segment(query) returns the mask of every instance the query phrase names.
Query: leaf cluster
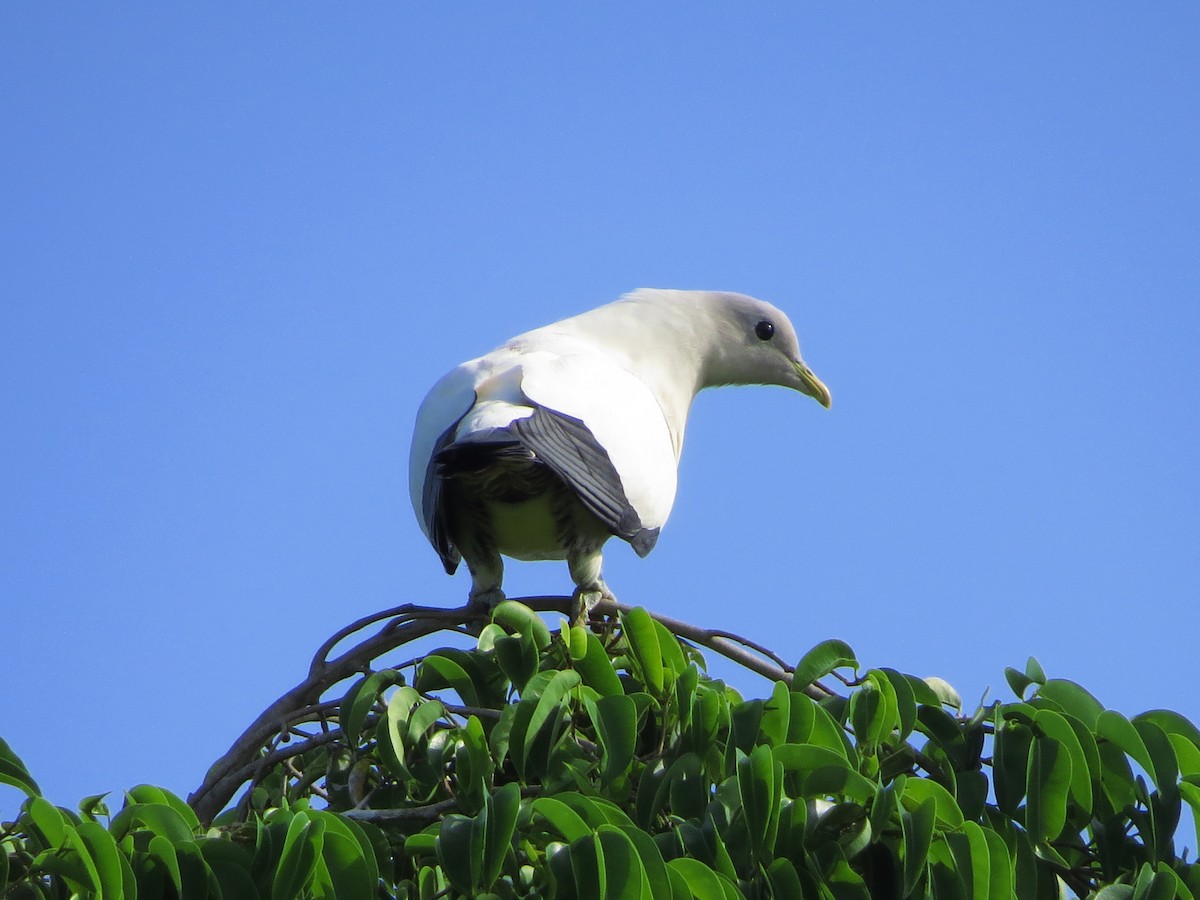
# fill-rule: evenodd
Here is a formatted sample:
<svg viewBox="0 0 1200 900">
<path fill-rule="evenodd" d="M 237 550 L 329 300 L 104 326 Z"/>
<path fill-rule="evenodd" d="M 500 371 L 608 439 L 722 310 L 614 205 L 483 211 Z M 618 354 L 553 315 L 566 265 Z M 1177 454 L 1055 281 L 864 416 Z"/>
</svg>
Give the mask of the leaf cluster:
<svg viewBox="0 0 1200 900">
<path fill-rule="evenodd" d="M 207 825 L 181 800 L 155 787 L 135 787 L 111 815 L 103 797 L 88 798 L 77 813 L 50 805 L 13 752 L 0 741 L 0 778 L 29 794 L 16 820 L 0 827 L 0 887 L 5 897 L 324 897 L 769 898 L 1048 898 L 1073 895 L 1115 900 L 1200 897 L 1200 871 L 1175 845 L 1184 804 L 1200 809 L 1200 731 L 1176 713 L 1160 710 L 1125 719 L 1070 681 L 1048 678 L 1035 661 L 1006 673 L 1016 699 L 966 712 L 950 685 L 884 668 L 862 669 L 849 646 L 833 640 L 814 647 L 764 699 L 749 699 L 705 673 L 702 655 L 641 609 L 626 610 L 599 632 L 565 622 L 554 632 L 529 607 L 506 601 L 468 648 L 442 647 L 401 666 L 364 671 L 339 698 L 321 706 L 325 740 L 309 739 L 295 755 L 263 748 L 258 775 L 239 803 Z M 832 674 L 845 684 L 841 694 L 811 688 Z"/>
</svg>

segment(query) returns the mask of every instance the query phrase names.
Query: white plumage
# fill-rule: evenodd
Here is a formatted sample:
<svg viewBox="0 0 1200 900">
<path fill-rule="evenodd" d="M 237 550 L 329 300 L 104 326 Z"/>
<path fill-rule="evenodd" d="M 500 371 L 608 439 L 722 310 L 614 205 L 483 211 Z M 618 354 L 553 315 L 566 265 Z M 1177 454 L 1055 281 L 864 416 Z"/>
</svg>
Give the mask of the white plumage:
<svg viewBox="0 0 1200 900">
<path fill-rule="evenodd" d="M 620 536 L 644 557 L 652 548 L 673 504 L 685 426 L 692 401 L 700 389 L 726 384 L 776 384 L 799 390 L 829 407 L 830 393 L 802 360 L 794 329 L 784 313 L 766 302 L 731 293 L 642 289 L 601 307 L 518 336 L 492 352 L 459 365 L 435 384 L 418 411 L 410 458 L 410 496 L 422 528 L 451 574 L 463 558 L 472 574 L 471 600 L 489 605 L 503 599 L 501 554 L 519 560 L 566 559 L 580 599 L 589 604 L 611 594 L 601 577 L 601 547 L 610 536 Z"/>
</svg>

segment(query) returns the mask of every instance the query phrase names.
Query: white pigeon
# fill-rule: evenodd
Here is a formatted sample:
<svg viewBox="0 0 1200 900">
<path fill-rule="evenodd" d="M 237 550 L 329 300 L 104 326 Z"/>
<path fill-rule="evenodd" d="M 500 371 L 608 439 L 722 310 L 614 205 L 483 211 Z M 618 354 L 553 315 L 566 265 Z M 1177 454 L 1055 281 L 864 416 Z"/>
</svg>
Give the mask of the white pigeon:
<svg viewBox="0 0 1200 900">
<path fill-rule="evenodd" d="M 501 555 L 520 560 L 565 559 L 576 587 L 575 598 L 587 608 L 613 595 L 601 577 L 602 546 L 614 535 L 630 543 L 640 557 L 650 553 L 672 508 L 685 427 L 693 399 L 702 388 L 736 384 L 775 384 L 795 389 L 830 407 L 830 392 L 803 361 L 795 332 L 786 315 L 769 303 L 736 293 L 642 289 L 591 311 L 521 334 L 490 353 L 459 365 L 435 384 L 418 411 L 410 455 L 410 497 L 422 529 L 451 575 L 464 559 L 472 575 L 471 602 L 491 606 L 503 599 Z"/>
</svg>

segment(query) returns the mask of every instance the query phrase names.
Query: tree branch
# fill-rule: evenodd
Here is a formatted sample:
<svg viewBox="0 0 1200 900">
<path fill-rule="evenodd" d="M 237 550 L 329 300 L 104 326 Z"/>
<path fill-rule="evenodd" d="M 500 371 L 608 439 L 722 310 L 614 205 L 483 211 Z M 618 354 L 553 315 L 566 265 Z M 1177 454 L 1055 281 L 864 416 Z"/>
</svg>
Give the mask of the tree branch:
<svg viewBox="0 0 1200 900">
<path fill-rule="evenodd" d="M 227 752 L 212 766 L 201 785 L 187 799 L 205 825 L 227 806 L 242 786 L 270 766 L 312 746 L 329 742 L 338 731 L 329 731 L 308 739 L 299 746 L 262 753 L 273 737 L 304 721 L 322 720 L 338 703 L 320 698 L 333 686 L 357 674 L 370 671 L 375 660 L 398 647 L 442 631 L 461 633 L 464 627 L 477 630 L 491 618 L 489 610 L 470 604 L 455 608 L 433 607 L 405 604 L 358 619 L 335 632 L 316 650 L 306 678 L 269 705 L 232 744 Z M 749 639 L 724 630 L 706 629 L 658 613 L 649 614 L 680 638 L 709 649 L 770 680 L 790 683 L 793 668 L 765 647 Z M 536 596 L 517 599 L 537 612 L 574 615 L 576 602 L 570 596 Z M 610 616 L 632 609 L 629 605 L 604 600 L 592 612 Z M 339 644 L 373 626 L 379 627 L 337 656 L 329 658 Z M 807 686 L 804 692 L 818 701 L 834 693 L 820 684 Z"/>
</svg>

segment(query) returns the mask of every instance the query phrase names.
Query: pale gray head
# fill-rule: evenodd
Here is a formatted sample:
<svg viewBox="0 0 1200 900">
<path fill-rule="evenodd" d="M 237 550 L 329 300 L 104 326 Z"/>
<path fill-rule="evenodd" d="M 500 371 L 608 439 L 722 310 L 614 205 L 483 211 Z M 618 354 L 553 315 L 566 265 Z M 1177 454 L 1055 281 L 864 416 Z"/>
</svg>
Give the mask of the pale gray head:
<svg viewBox="0 0 1200 900">
<path fill-rule="evenodd" d="M 827 408 L 832 404 L 829 390 L 804 362 L 794 328 L 786 315 L 772 304 L 742 294 L 713 292 L 697 295 L 698 304 L 704 309 L 704 327 L 712 330 L 704 342 L 705 360 L 702 375 L 704 387 L 731 384 L 775 384 L 795 389 L 815 399 Z"/>
</svg>

